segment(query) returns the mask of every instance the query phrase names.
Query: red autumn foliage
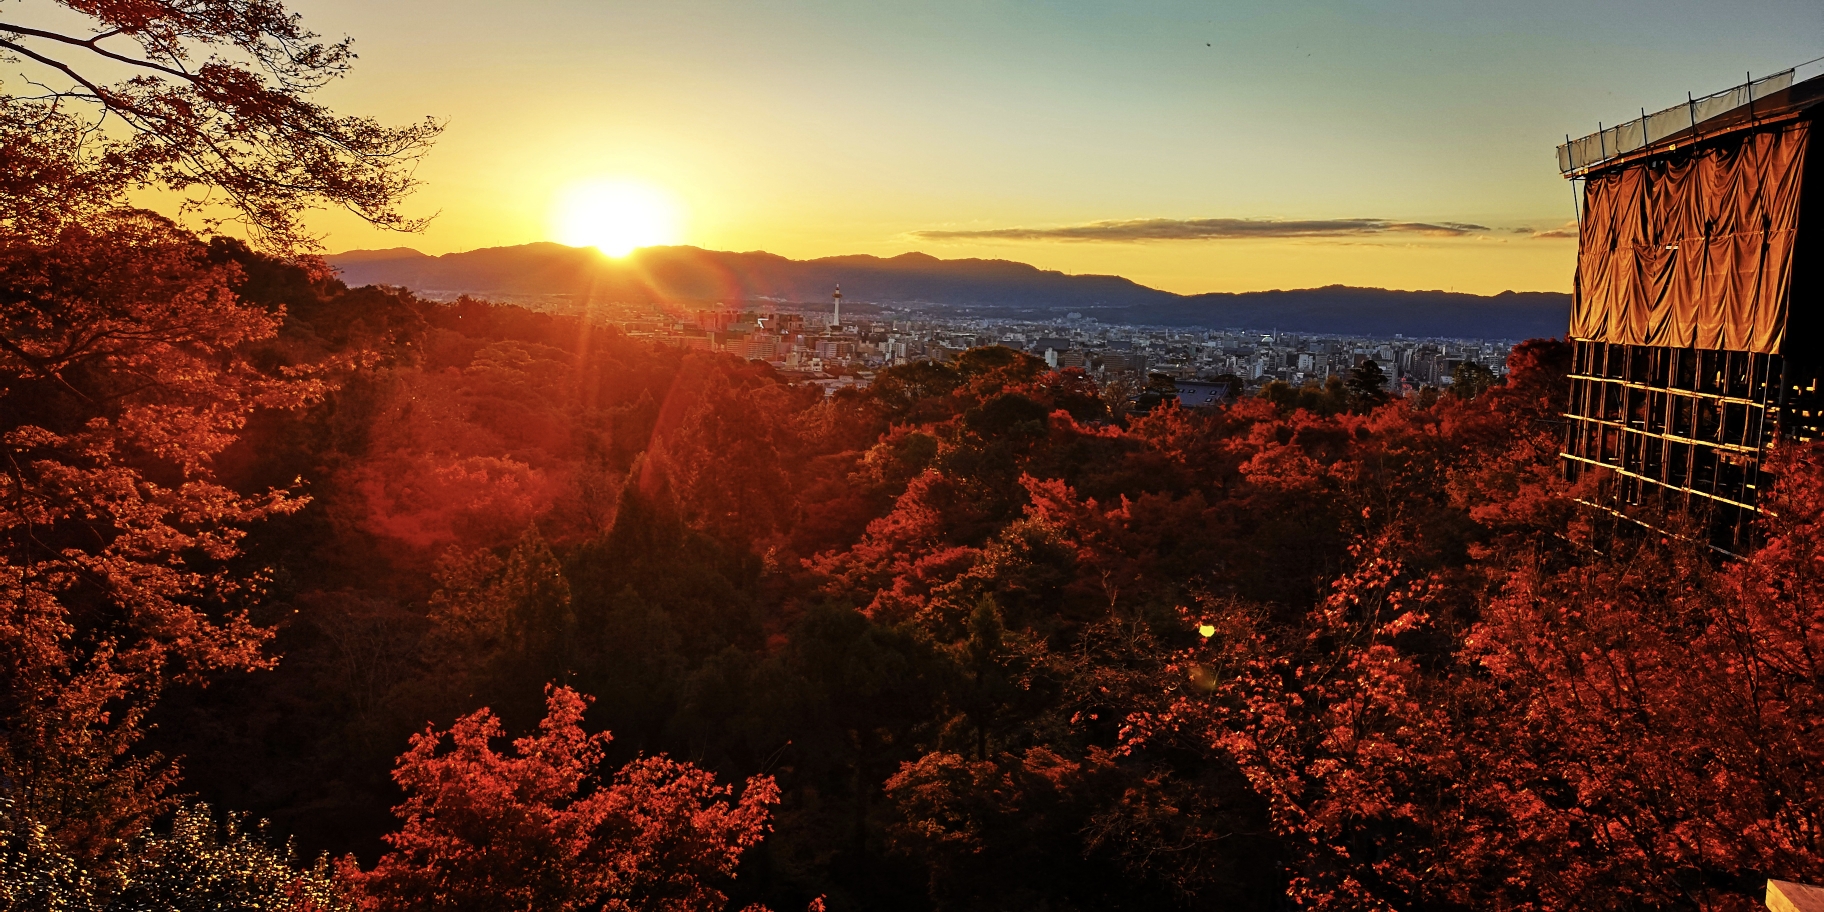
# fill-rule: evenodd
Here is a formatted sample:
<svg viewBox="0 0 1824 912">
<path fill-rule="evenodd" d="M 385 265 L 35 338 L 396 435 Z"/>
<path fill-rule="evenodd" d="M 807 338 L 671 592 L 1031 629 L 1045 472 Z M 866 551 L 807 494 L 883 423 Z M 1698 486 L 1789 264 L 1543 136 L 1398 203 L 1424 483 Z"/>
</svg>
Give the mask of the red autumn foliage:
<svg viewBox="0 0 1824 912">
<path fill-rule="evenodd" d="M 440 750 L 446 737 L 432 728 L 414 738 L 393 776 L 409 797 L 395 811 L 404 825 L 386 839 L 391 849 L 372 871 L 348 870 L 368 910 L 453 908 L 469 910 L 659 910 L 677 912 L 720 910 L 726 901 L 716 884 L 732 877 L 739 858 L 768 831 L 769 807 L 778 801 L 778 787 L 767 777 L 749 778 L 738 801 L 706 771 L 659 756 L 634 760 L 603 780 L 599 771 L 609 734 L 585 734 L 581 720 L 588 701 L 566 687 L 547 690 L 547 713 L 536 734 L 515 740 L 509 753 L 496 752 L 492 743 L 504 735 L 499 719 L 485 709 L 461 718 L 448 733 L 449 750 Z"/>
<path fill-rule="evenodd" d="M 0 698 L 11 732 L 0 746 L 0 777 L 23 784 L 15 801 L 79 854 L 94 854 L 137 829 L 159 806 L 167 778 L 149 757 L 112 765 L 137 740 L 137 720 L 165 683 L 267 665 L 261 646 L 271 634 L 251 622 L 245 609 L 265 580 L 232 567 L 249 523 L 298 510 L 305 502 L 287 489 L 245 495 L 219 482 L 212 465 L 256 409 L 293 409 L 319 398 L 326 387 L 297 369 L 256 367 L 255 350 L 274 339 L 282 316 L 241 302 L 231 290 L 238 270 L 211 262 L 203 244 L 156 216 L 125 211 L 65 229 L 47 246 L 16 239 L 0 245 L 0 395 L 7 407 L 0 434 L 9 458 L 0 485 Z"/>
<path fill-rule="evenodd" d="M 1823 757 L 1812 734 L 1824 700 L 1820 691 L 1821 599 L 1818 576 L 1824 503 L 1819 486 L 1820 455 L 1814 446 L 1785 450 L 1777 464 L 1780 479 L 1769 495 L 1768 541 L 1749 559 L 1718 564 L 1689 543 L 1650 541 L 1624 545 L 1617 559 L 1553 572 L 1533 567 L 1514 575 L 1466 640 L 1465 652 L 1488 676 L 1468 693 L 1490 718 L 1466 732 L 1457 750 L 1475 757 L 1487 804 L 1498 801 L 1507 818 L 1499 848 L 1542 908 L 1572 902 L 1589 907 L 1686 904 L 1713 909 L 1753 909 L 1753 891 L 1768 876 L 1817 882 L 1824 874 L 1824 801 L 1815 776 Z M 1589 897 L 1619 884 L 1626 887 L 1599 905 Z"/>
<path fill-rule="evenodd" d="M 1428 581 L 1410 579 L 1386 540 L 1356 549 L 1357 569 L 1335 582 L 1332 593 L 1305 621 L 1303 642 L 1276 643 L 1256 617 L 1219 605 L 1186 614 L 1185 623 L 1215 628 L 1207 644 L 1181 651 L 1166 670 L 1186 682 L 1181 695 L 1162 708 L 1129 716 L 1124 734 L 1130 745 L 1186 739 L 1204 744 L 1232 760 L 1269 807 L 1274 828 L 1286 836 L 1292 855 L 1286 894 L 1300 905 L 1318 909 L 1400 909 L 1426 899 L 1445 882 L 1435 874 L 1443 860 L 1428 833 L 1430 806 L 1452 790 L 1450 775 L 1457 760 L 1443 739 L 1448 721 L 1415 660 L 1399 641 L 1427 625 Z"/>
<path fill-rule="evenodd" d="M 396 291 L 342 289 L 322 277 L 131 219 L 15 251 L 1 275 L 26 292 L 4 339 L 38 360 L 67 346 L 96 358 L 52 369 L 10 353 L 8 440 L 35 460 L 9 479 L 40 512 L 10 515 L 6 735 L 10 818 L 53 824 L 33 839 L 89 859 L 134 851 L 131 834 L 166 807 L 175 772 L 135 747 L 151 694 L 228 669 L 273 669 L 182 700 L 157 733 L 219 806 L 268 809 L 316 846 L 381 858 L 371 871 L 344 862 L 342 882 L 372 908 L 720 908 L 728 891 L 792 906 L 825 892 L 834 906 L 1391 909 L 1745 909 L 1764 877 L 1821 878 L 1815 739 L 1822 487 L 1817 454 L 1782 443 L 1765 543 L 1746 559 L 1722 561 L 1672 540 L 1598 534 L 1554 469 L 1563 345 L 1538 341 L 1515 349 L 1506 381 L 1468 394 L 1347 401 L 1275 391 L 1206 413 L 1162 405 L 1128 422 L 1113 420 L 1087 379 L 1003 350 L 884 371 L 876 390 L 823 397 L 754 363 L 646 346 L 581 321 L 467 301 L 438 306 Z M 334 357 L 349 368 L 325 405 L 295 409 L 325 392 L 292 366 Z M 44 313 L 62 308 L 112 327 L 98 348 Z M 400 825 L 384 842 L 384 769 L 410 741 L 396 768 Z M 588 734 L 576 688 L 604 695 L 590 716 L 618 735 Z M 268 565 L 278 627 L 253 622 Z M 738 798 L 705 770 L 754 775 Z M 542 717 L 539 731 L 505 748 L 501 733 Z M 609 747 L 642 758 L 608 769 Z M 302 474 L 314 499 L 282 493 Z"/>
<path fill-rule="evenodd" d="M 128 190 L 159 186 L 175 191 L 199 191 L 184 208 L 206 212 L 208 224 L 237 220 L 265 246 L 284 251 L 314 242 L 300 223 L 301 212 L 328 203 L 380 227 L 411 231 L 424 223 L 400 215 L 397 203 L 416 186 L 413 169 L 442 129 L 435 121 L 390 129 L 369 118 L 340 115 L 313 100 L 314 93 L 348 73 L 354 60 L 350 39 L 326 44 L 281 3 L 226 0 L 64 0 L 10 10 L 0 48 L 25 69 L 30 95 L 0 97 L 0 161 L 9 175 L 30 176 L 37 186 L 1 180 L 0 226 L 32 234 L 117 204 Z"/>
</svg>

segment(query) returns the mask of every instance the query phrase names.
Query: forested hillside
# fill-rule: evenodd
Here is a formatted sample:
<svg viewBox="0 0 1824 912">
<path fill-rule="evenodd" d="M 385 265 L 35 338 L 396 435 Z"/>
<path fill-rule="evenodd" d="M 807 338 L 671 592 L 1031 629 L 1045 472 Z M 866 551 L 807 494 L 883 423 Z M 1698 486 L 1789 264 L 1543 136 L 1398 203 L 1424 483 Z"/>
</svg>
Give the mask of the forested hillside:
<svg viewBox="0 0 1824 912">
<path fill-rule="evenodd" d="M 5 594 L 4 891 L 11 908 L 138 908 L 158 897 L 220 895 L 296 908 L 802 908 L 817 899 L 830 909 L 1750 909 L 1765 877 L 1824 880 L 1818 741 L 1824 498 L 1814 450 L 1786 447 L 1765 546 L 1748 560 L 1720 562 L 1678 539 L 1611 537 L 1574 510 L 1554 465 L 1567 347 L 1545 339 L 1516 350 L 1507 382 L 1468 398 L 1335 386 L 1243 400 L 1217 412 L 1112 413 L 1091 380 L 1002 347 L 887 370 L 865 393 L 791 385 L 764 364 L 632 342 L 609 327 L 477 301 L 431 304 L 400 291 L 346 287 L 310 260 L 278 258 L 130 214 L 0 249 L 7 321 Z"/>
<path fill-rule="evenodd" d="M 898 306 L 935 314 L 963 312 L 1015 318 L 1075 312 L 1107 323 L 1241 328 L 1381 336 L 1518 339 L 1561 332 L 1570 308 L 1570 295 L 1557 292 L 1504 292 L 1490 296 L 1439 290 L 1402 290 L 1337 286 L 1234 293 L 1175 294 L 1111 275 L 1073 275 L 1001 259 L 942 259 L 916 252 L 892 257 L 840 256 L 797 261 L 765 252 L 736 253 L 688 247 L 647 247 L 615 259 L 596 250 L 545 242 L 429 256 L 409 248 L 348 251 L 327 258 L 350 284 L 397 285 L 442 298 L 469 294 L 562 296 L 576 303 L 690 303 L 771 306 L 781 302 L 826 302 L 833 286 L 842 285 L 849 301 Z"/>
<path fill-rule="evenodd" d="M 637 341 L 604 324 L 468 299 L 438 304 L 393 287 L 347 286 L 312 249 L 311 209 L 333 207 L 386 230 L 423 227 L 400 208 L 441 121 L 390 127 L 315 100 L 353 65 L 349 40 L 322 40 L 275 0 L 8 4 L 0 60 L 36 75 L 0 92 L 0 911 L 657 912 L 912 910 L 1753 910 L 1768 878 L 1824 883 L 1824 450 L 1779 441 L 1758 549 L 1724 560 L 1680 533 L 1621 534 L 1579 509 L 1557 466 L 1569 349 L 1545 338 L 1515 348 L 1504 380 L 1466 368 L 1448 394 L 1389 395 L 1376 368 L 1195 413 L 1162 403 L 1142 415 L 1083 375 L 998 346 L 883 370 L 866 391 L 797 385 L 762 363 Z"/>
</svg>

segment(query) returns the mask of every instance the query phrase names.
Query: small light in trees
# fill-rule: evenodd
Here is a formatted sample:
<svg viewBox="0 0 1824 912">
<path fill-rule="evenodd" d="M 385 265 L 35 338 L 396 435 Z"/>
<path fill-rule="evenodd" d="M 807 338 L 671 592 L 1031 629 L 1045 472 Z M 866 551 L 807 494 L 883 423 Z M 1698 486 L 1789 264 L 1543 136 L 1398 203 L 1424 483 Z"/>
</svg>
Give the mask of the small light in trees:
<svg viewBox="0 0 1824 912">
<path fill-rule="evenodd" d="M 1199 634 L 1206 639 L 1210 637 L 1215 633 L 1215 626 L 1207 623 L 1200 626 L 1198 629 Z"/>
</svg>

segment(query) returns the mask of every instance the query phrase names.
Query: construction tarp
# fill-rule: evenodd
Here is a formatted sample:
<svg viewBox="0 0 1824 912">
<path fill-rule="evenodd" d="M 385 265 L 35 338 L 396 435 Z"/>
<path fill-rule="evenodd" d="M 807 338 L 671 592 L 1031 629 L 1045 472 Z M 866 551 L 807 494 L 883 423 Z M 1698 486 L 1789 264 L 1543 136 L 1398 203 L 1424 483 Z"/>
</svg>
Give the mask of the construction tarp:
<svg viewBox="0 0 1824 912">
<path fill-rule="evenodd" d="M 1622 343 L 1779 353 L 1785 340 L 1809 121 L 1798 121 L 1776 128 L 1744 132 L 1681 154 L 1655 158 L 1591 175 L 1586 184 L 1570 332 L 1574 338 Z"/>
</svg>

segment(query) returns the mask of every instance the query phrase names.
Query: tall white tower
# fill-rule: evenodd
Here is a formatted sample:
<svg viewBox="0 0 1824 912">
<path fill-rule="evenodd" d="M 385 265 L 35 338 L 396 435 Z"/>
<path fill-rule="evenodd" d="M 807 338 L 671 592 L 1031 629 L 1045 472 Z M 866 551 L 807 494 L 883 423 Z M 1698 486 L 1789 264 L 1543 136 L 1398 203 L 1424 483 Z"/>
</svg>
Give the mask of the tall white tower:
<svg viewBox="0 0 1824 912">
<path fill-rule="evenodd" d="M 829 325 L 838 328 L 842 325 L 840 310 L 842 296 L 839 283 L 833 294 L 834 309 L 832 319 Z"/>
</svg>

